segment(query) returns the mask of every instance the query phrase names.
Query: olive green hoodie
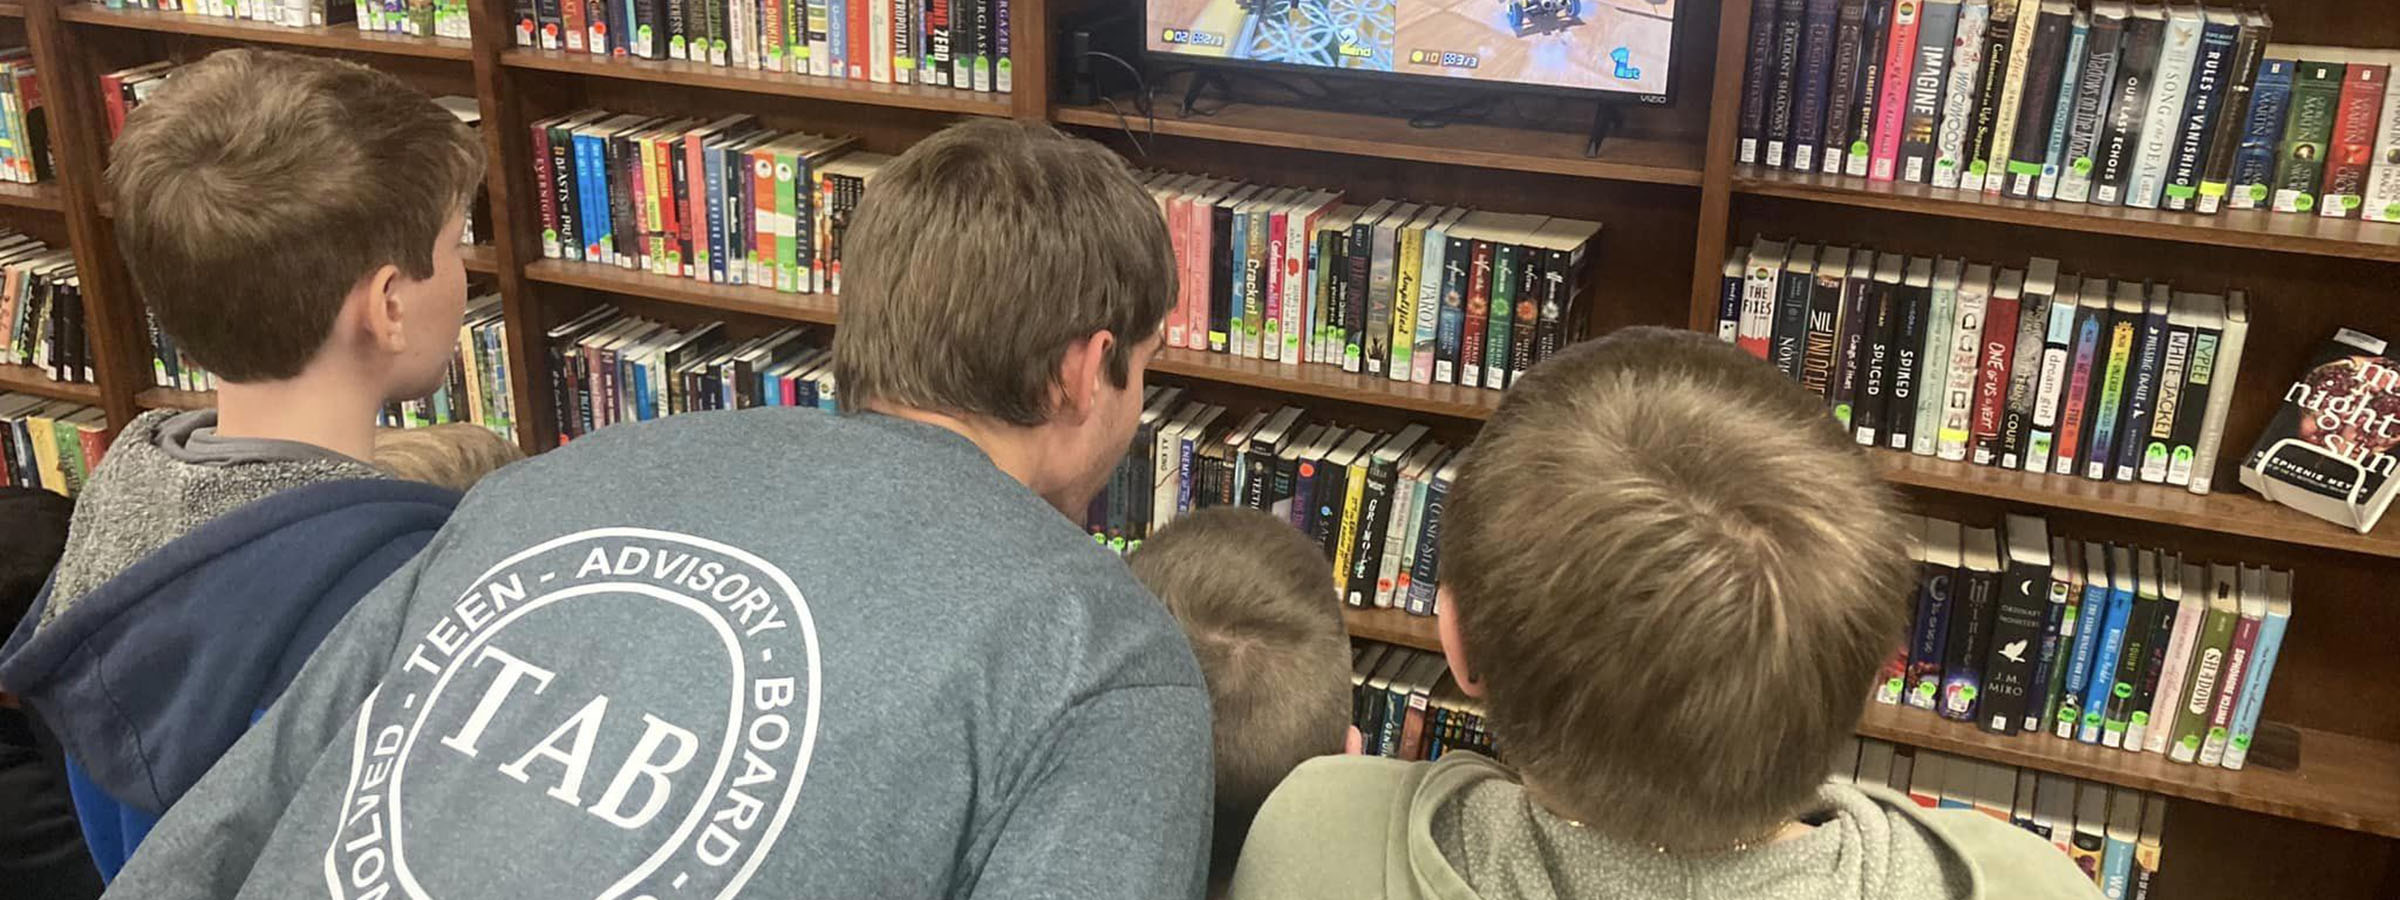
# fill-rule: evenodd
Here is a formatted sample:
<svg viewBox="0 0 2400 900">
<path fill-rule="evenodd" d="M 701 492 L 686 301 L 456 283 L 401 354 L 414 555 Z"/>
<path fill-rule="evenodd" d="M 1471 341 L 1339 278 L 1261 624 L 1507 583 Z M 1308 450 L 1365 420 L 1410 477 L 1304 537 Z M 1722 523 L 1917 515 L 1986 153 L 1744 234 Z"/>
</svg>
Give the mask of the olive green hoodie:
<svg viewBox="0 0 2400 900">
<path fill-rule="evenodd" d="M 1528 803 L 1514 773 L 1481 756 L 1457 752 L 1429 764 L 1375 758 L 1329 757 L 1304 763 L 1271 795 L 1250 830 L 1231 888 L 1233 900 L 1293 900 L 1541 898 L 1608 900 L 1619 898 L 1770 898 L 1997 900 L 2089 900 L 2101 894 L 2072 862 L 2047 841 L 1979 812 L 1927 810 L 1884 788 L 1827 784 L 1808 833 L 1756 848 L 1701 856 L 1672 855 L 1583 828 Z"/>
</svg>

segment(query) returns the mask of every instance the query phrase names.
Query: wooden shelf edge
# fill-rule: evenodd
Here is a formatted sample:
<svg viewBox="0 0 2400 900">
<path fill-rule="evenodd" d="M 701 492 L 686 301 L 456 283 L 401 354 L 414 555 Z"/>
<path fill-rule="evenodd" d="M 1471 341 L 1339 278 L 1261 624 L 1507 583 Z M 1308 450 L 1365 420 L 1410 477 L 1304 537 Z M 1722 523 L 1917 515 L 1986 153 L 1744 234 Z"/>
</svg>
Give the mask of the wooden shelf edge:
<svg viewBox="0 0 2400 900">
<path fill-rule="evenodd" d="M 1861 736 L 2285 818 L 2400 839 L 2400 745 L 2301 728 L 2302 768 L 2291 773 L 2253 766 L 2239 771 L 2172 763 L 2157 754 L 2136 754 L 2034 734 L 2002 736 L 1985 733 L 1971 724 L 1946 721 L 1927 711 L 1871 703 L 1856 732 Z M 1350 636 L 1440 653 L 1434 620 L 1393 609 L 1343 609 Z"/>
<path fill-rule="evenodd" d="M 1658 165 L 1571 156 L 1503 152 L 1446 145 L 1435 139 L 1420 143 L 1347 136 L 1334 126 L 1321 131 L 1298 132 L 1201 119 L 1162 117 L 1154 120 L 1156 134 L 1238 143 L 1312 150 L 1362 156 L 1621 181 L 1697 187 L 1703 178 L 1695 146 L 1690 165 Z M 1153 120 L 1143 117 L 1120 118 L 1116 111 L 1103 108 L 1061 106 L 1052 110 L 1055 123 L 1113 129 L 1129 126 L 1137 131 L 1151 130 Z M 1437 130 L 1419 130 L 1430 137 L 1442 134 Z"/>
<path fill-rule="evenodd" d="M 25 14 L 25 7 L 23 3 L 15 0 L 8 0 L 8 2 L 0 2 L 0 18 L 22 18 Z"/>
<path fill-rule="evenodd" d="M 0 182 L 0 206 L 49 211 L 62 211 L 65 204 L 63 193 L 55 181 L 31 183 Z"/>
<path fill-rule="evenodd" d="M 485 274 L 498 274 L 499 265 L 496 248 L 490 244 L 475 244 L 462 248 L 461 254 L 464 267 L 469 272 Z"/>
<path fill-rule="evenodd" d="M 819 324 L 833 324 L 838 310 L 836 300 L 829 294 L 786 293 L 757 287 L 712 284 L 679 277 L 664 276 L 598 264 L 545 259 L 526 266 L 525 277 L 531 281 L 609 292 L 713 309 Z"/>
<path fill-rule="evenodd" d="M 99 405 L 102 399 L 97 385 L 51 380 L 40 368 L 11 364 L 0 364 L 0 392 L 15 392 L 92 405 Z"/>
<path fill-rule="evenodd" d="M 471 60 L 471 41 L 444 37 L 423 37 L 363 31 L 348 23 L 323 26 L 290 27 L 268 23 L 194 14 L 131 9 L 113 10 L 81 0 L 55 0 L 61 4 L 57 15 L 62 21 L 98 26 L 183 34 L 241 41 L 409 56 L 465 62 Z"/>
<path fill-rule="evenodd" d="M 501 52 L 503 66 L 627 80 L 654 82 L 760 94 L 796 97 L 974 115 L 1005 116 L 1011 113 L 1012 94 L 970 91 L 932 86 L 881 84 L 844 79 L 732 68 L 676 60 L 604 59 L 586 54 L 515 47 Z"/>
<path fill-rule="evenodd" d="M 1993 199 L 1917 184 L 1871 183 L 1866 179 L 1782 171 L 1742 165 L 1735 170 L 1731 188 L 1736 194 L 1783 198 L 1953 218 L 1981 220 L 2036 227 L 2284 253 L 2400 263 L 2400 224 L 2371 223 L 2353 219 L 2323 219 L 2307 215 L 2228 210 L 2215 216 L 2034 200 Z"/>
<path fill-rule="evenodd" d="M 135 397 L 135 405 L 141 409 L 175 409 L 184 410 L 208 408 L 215 405 L 215 395 L 213 391 L 186 391 L 170 388 L 155 387 L 141 390 Z"/>
<path fill-rule="evenodd" d="M 2236 490 L 2239 486 L 2219 484 L 2215 493 L 2200 495 L 2175 486 L 2093 481 L 2079 477 L 2005 470 L 1919 456 L 1886 449 L 1868 451 L 1888 481 L 1899 485 L 2098 514 L 2297 545 L 2332 549 L 2386 558 L 2400 558 L 2400 525 L 2388 522 L 2374 532 L 2363 534 Z"/>
</svg>

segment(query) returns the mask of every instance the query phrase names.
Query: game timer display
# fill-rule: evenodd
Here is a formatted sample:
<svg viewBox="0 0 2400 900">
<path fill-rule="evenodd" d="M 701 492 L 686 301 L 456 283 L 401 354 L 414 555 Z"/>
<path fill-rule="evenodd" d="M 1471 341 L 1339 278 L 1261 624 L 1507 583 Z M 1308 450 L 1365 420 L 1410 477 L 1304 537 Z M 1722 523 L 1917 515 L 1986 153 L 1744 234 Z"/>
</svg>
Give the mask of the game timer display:
<svg viewBox="0 0 2400 900">
<path fill-rule="evenodd" d="M 1394 73 L 1510 85 L 1629 94 L 1654 99 L 1666 96 L 1676 9 L 1690 0 L 1147 0 L 1147 46 L 1152 53 L 1362 72 Z"/>
</svg>

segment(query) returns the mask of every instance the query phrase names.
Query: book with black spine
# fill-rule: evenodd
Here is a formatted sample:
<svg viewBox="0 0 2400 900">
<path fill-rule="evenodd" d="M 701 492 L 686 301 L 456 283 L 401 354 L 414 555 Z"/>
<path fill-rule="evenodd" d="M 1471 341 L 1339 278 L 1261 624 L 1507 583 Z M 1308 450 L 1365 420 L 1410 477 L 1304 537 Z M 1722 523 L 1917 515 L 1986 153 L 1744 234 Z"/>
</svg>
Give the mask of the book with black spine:
<svg viewBox="0 0 2400 900">
<path fill-rule="evenodd" d="M 1345 599 L 1350 606 L 1370 606 L 1377 592 L 1377 582 L 1393 503 L 1399 462 L 1411 452 L 1427 433 L 1427 426 L 1416 424 L 1407 427 L 1376 447 L 1364 468 L 1365 478 L 1355 527 L 1351 529 L 1353 544 L 1347 559 Z M 1354 462 L 1351 475 L 1355 478 L 1361 471 Z"/>
<path fill-rule="evenodd" d="M 1862 248 L 1850 253 L 1846 276 L 1843 281 L 1840 314 L 1837 327 L 1835 372 L 1829 398 L 1837 422 L 1846 430 L 1851 429 L 1875 322 L 1875 294 L 1873 290 L 1876 253 Z"/>
<path fill-rule="evenodd" d="M 2095 152 L 2094 186 L 2089 201 L 2098 205 L 2125 206 L 2143 138 L 2154 80 L 2165 41 L 2167 23 L 2164 8 L 2153 4 L 2137 4 L 2127 20 L 2116 77 L 2110 93 L 2102 136 Z"/>
<path fill-rule="evenodd" d="M 1881 104 L 1888 55 L 1886 48 L 1890 38 L 1894 13 L 1894 0 L 1867 0 L 1858 83 L 1849 113 L 1851 124 L 1847 130 L 1851 141 L 1843 155 L 1842 174 L 1854 177 L 1867 177 L 1871 167 L 1871 148 Z"/>
<path fill-rule="evenodd" d="M 2073 130 L 2073 114 L 2083 62 L 2088 52 L 2091 18 L 2087 10 L 2077 8 L 2071 13 L 2069 35 L 2054 97 L 2052 115 L 2048 128 L 2049 138 L 2035 196 L 2042 201 L 2054 201 L 2060 179 L 2066 165 L 2066 147 Z"/>
<path fill-rule="evenodd" d="M 1794 93 L 1788 152 L 1789 167 L 1795 171 L 1814 172 L 1826 128 L 1829 82 L 1836 43 L 1838 9 L 1843 0 L 1806 0 L 1801 39 L 1802 45 L 1797 83 Z"/>
<path fill-rule="evenodd" d="M 1914 63 L 1908 84 L 1899 159 L 1899 180 L 1924 184 L 1931 179 L 1936 153 L 1936 129 L 1942 108 L 1947 80 L 1947 67 L 1960 14 L 1959 0 L 1923 0 L 1919 12 Z"/>
<path fill-rule="evenodd" d="M 2030 706 L 2043 625 L 2050 608 L 2050 543 L 2045 522 L 2039 517 L 2010 514 L 2004 518 L 2005 554 L 1998 580 L 1987 655 L 1982 661 L 1982 682 L 1974 718 L 1984 731 L 2011 736 L 2020 730 Z"/>
<path fill-rule="evenodd" d="M 2193 294 L 2181 298 L 2192 334 L 2190 352 L 2173 432 L 2168 440 L 2166 483 L 2177 486 L 2188 486 L 2194 474 L 2202 430 L 2216 385 L 2221 342 L 2225 325 L 2226 303 L 2223 295 Z"/>
<path fill-rule="evenodd" d="M 1799 380 L 1801 385 L 1822 399 L 1829 396 L 1837 356 L 1836 345 L 1851 251 L 1841 247 L 1825 247 L 1820 254 L 1806 311 L 1805 335 L 1801 346 Z"/>
<path fill-rule="evenodd" d="M 2087 401 L 2087 439 L 2080 455 L 2084 476 L 2091 480 L 2108 480 L 2112 472 L 2118 438 L 2123 430 L 2126 397 L 2137 363 L 2135 359 L 2148 297 L 2144 284 L 2120 279 L 2116 284 L 2103 330 L 2101 352 L 2094 356 L 2094 372 Z"/>
<path fill-rule="evenodd" d="M 2207 142 L 2207 152 L 2194 208 L 2202 214 L 2216 215 L 2227 202 L 2236 162 L 2246 129 L 2255 83 L 2272 26 L 2272 18 L 2262 10 L 2249 10 L 2241 13 L 2241 22 L 2224 77 L 2225 86 Z"/>
<path fill-rule="evenodd" d="M 1717 319 L 1717 332 L 1719 339 L 1729 344 L 1735 342 L 1740 319 L 1747 249 L 1737 245 L 1728 247 L 1721 278 Z M 1456 259 L 1448 263 L 1450 271 L 1446 276 L 1446 281 L 1463 275 L 1463 265 Z M 1450 379 L 1444 374 L 1437 373 L 1436 383 L 1448 383 Z M 1457 244 L 1459 239 L 1452 237 L 1451 244 Z"/>
<path fill-rule="evenodd" d="M 1842 170 L 1855 122 L 1852 112 L 1859 88 L 1863 57 L 1867 32 L 1867 0 L 1840 0 L 1836 21 L 1834 42 L 1827 85 L 1827 97 L 1822 115 L 1823 130 L 1818 169 L 1825 174 L 1839 174 Z"/>
<path fill-rule="evenodd" d="M 2224 100 L 2228 94 L 2237 42 L 2241 29 L 2241 14 L 2230 10 L 2212 9 L 2203 11 L 2204 22 L 2169 163 L 2169 171 L 2160 206 L 2173 212 L 2196 209 L 2200 184 Z"/>
<path fill-rule="evenodd" d="M 2137 476 L 2141 482 L 2157 484 L 2165 483 L 2171 464 L 2172 443 L 2179 420 L 2185 416 L 2184 397 L 2191 362 L 2198 296 L 2187 292 L 2174 292 L 2170 303 L 2160 357 L 2156 394 L 2148 424 L 2142 435 Z"/>
<path fill-rule="evenodd" d="M 1993 529 L 1967 527 L 1962 529 L 1962 564 L 1949 615 L 1939 713 L 1944 718 L 1960 721 L 1978 721 L 1983 698 L 1984 666 L 1994 648 L 1993 635 L 2002 571 L 1998 537 Z"/>
<path fill-rule="evenodd" d="M 2149 284 L 2126 379 L 2122 417 L 2112 473 L 2113 481 L 2128 482 L 2136 480 L 2143 463 L 2142 455 L 2147 446 L 2162 371 L 2165 367 L 2167 320 L 2173 292 L 2166 284 Z"/>
<path fill-rule="evenodd" d="M 1758 163 L 1763 148 L 1768 97 L 1775 77 L 1775 55 L 1778 2 L 1762 2 L 1750 6 L 1750 30 L 1742 102 L 1738 120 L 1739 139 L 1736 158 L 1741 164 Z M 932 43 L 938 50 L 947 46 L 947 35 L 937 30 Z M 937 29 L 946 24 L 937 22 Z M 942 18 L 937 10 L 936 19 Z"/>
<path fill-rule="evenodd" d="M 2015 285 L 2019 292 L 2019 314 L 1998 441 L 1991 460 L 1978 459 L 1979 464 L 1996 464 L 2005 469 L 2021 469 L 2036 428 L 2036 414 L 2048 348 L 2046 339 L 2052 314 L 2052 285 L 2037 294 L 2022 271 L 2012 269 L 2002 272 L 2001 281 L 2004 287 Z"/>
<path fill-rule="evenodd" d="M 2127 725 L 2122 747 L 2130 752 L 2139 752 L 2147 746 L 2150 726 L 2158 717 L 2153 702 L 2158 698 L 2160 679 L 2167 666 L 2168 646 L 2172 640 L 2180 607 L 2182 562 L 2178 556 L 2146 550 L 2139 553 L 2136 621 L 2146 622 L 2148 630 L 2143 642 L 2143 657 L 2135 679 L 2133 693 L 2128 702 Z"/>
<path fill-rule="evenodd" d="M 1899 307 L 1892 345 L 1892 364 L 1889 368 L 1890 377 L 1885 389 L 1886 402 L 1885 447 L 1905 452 L 1913 450 L 1916 428 L 1931 427 L 1935 423 L 1918 421 L 1918 392 L 1925 364 L 1924 352 L 1932 326 L 1930 322 L 1934 259 L 1919 257 L 1909 259 L 1904 282 L 1897 293 Z"/>
<path fill-rule="evenodd" d="M 2046 0 L 2039 9 L 2032 32 L 2033 39 L 2024 55 L 2025 65 L 2011 146 L 2007 157 L 2005 195 L 2022 199 L 2035 194 L 2047 155 L 2060 82 L 2067 64 L 2066 51 L 2075 7 L 2065 0 Z"/>
<path fill-rule="evenodd" d="M 2159 57 L 2153 70 L 2152 88 L 2146 100 L 2140 137 L 2135 149 L 2133 170 L 2122 199 L 2126 206 L 2157 209 L 2169 178 L 2174 148 L 2181 134 L 2182 119 L 2206 22 L 2197 6 L 2169 5 Z"/>
<path fill-rule="evenodd" d="M 1889 396 L 1896 360 L 1899 324 L 1909 303 L 1903 287 L 1906 257 L 1885 252 L 1878 257 L 1870 290 L 1872 317 L 1866 330 L 1865 351 L 1852 418 L 1852 430 L 1857 443 L 1867 446 L 1881 446 L 1888 410 L 1893 404 Z"/>
<path fill-rule="evenodd" d="M 1962 571 L 1963 539 L 1959 523 L 1930 517 L 1924 519 L 1923 552 L 1915 597 L 1915 613 L 1910 634 L 1903 700 L 1909 706 L 1932 711 L 1940 704 L 1953 608 Z"/>
<path fill-rule="evenodd" d="M 2091 6 L 2091 26 L 2077 76 L 2073 105 L 2068 117 L 2069 129 L 2055 199 L 2067 202 L 2089 202 L 2097 155 L 2110 109 L 2117 69 L 2123 53 L 2122 42 L 2131 7 L 2122 0 L 2101 0 Z"/>
<path fill-rule="evenodd" d="M 2272 210 L 2279 212 L 2315 213 L 2330 140 L 2339 109 L 2340 94 L 2347 66 L 2339 62 L 2301 61 L 2296 68 L 2282 140 L 2277 150 L 2272 189 Z"/>
<path fill-rule="evenodd" d="M 1800 379 L 1802 350 L 1806 340 L 1808 327 L 1807 314 L 1814 290 L 1818 246 L 1811 244 L 1799 244 L 1791 248 L 1776 286 L 1776 309 L 1771 333 L 1768 360 L 1796 382 Z"/>
<path fill-rule="evenodd" d="M 1991 0 L 1982 60 L 1982 75 L 1977 88 L 1973 122 L 1966 145 L 1966 154 L 1958 185 L 1960 191 L 1982 192 L 1988 179 L 2001 177 L 2002 173 L 1990 171 L 1989 160 L 1994 142 L 1998 116 L 2015 39 L 2019 0 Z"/>
<path fill-rule="evenodd" d="M 2114 686 L 2106 700 L 2103 713 L 2103 745 L 2114 747 L 2125 746 L 2137 707 L 2135 703 L 2161 614 L 2171 615 L 2157 586 L 2158 573 L 2155 552 L 2112 545 L 2109 552 L 2112 571 L 2112 595 L 2121 588 L 2132 592 L 2132 599 L 2118 652 Z M 2138 751 L 2139 743 L 2129 745 Z"/>
<path fill-rule="evenodd" d="M 2000 195 L 2007 185 L 2009 160 L 2014 151 L 2016 135 L 2020 127 L 2019 116 L 2023 109 L 2026 79 L 2033 64 L 2035 33 L 2041 22 L 2044 0 L 2019 0 L 2013 25 L 2014 31 L 2006 72 L 1998 97 L 1992 138 L 1982 190 L 1986 195 Z"/>
</svg>

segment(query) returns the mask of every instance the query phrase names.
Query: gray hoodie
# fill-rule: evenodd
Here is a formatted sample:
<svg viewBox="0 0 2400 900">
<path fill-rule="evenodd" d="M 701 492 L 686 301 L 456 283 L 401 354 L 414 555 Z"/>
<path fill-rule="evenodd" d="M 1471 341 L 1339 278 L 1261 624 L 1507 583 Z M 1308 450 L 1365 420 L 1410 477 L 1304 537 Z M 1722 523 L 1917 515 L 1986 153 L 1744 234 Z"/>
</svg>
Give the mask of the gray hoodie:
<svg viewBox="0 0 2400 900">
<path fill-rule="evenodd" d="M 1209 714 L 1202 680 L 1178 628 L 1121 564 L 957 434 L 896 419 L 767 407 L 612 428 L 491 477 L 472 494 L 426 551 L 368 596 L 325 642 L 280 702 L 166 817 L 110 889 L 115 897 L 184 897 L 1197 897 L 1203 885 L 1210 807 Z"/>
</svg>

